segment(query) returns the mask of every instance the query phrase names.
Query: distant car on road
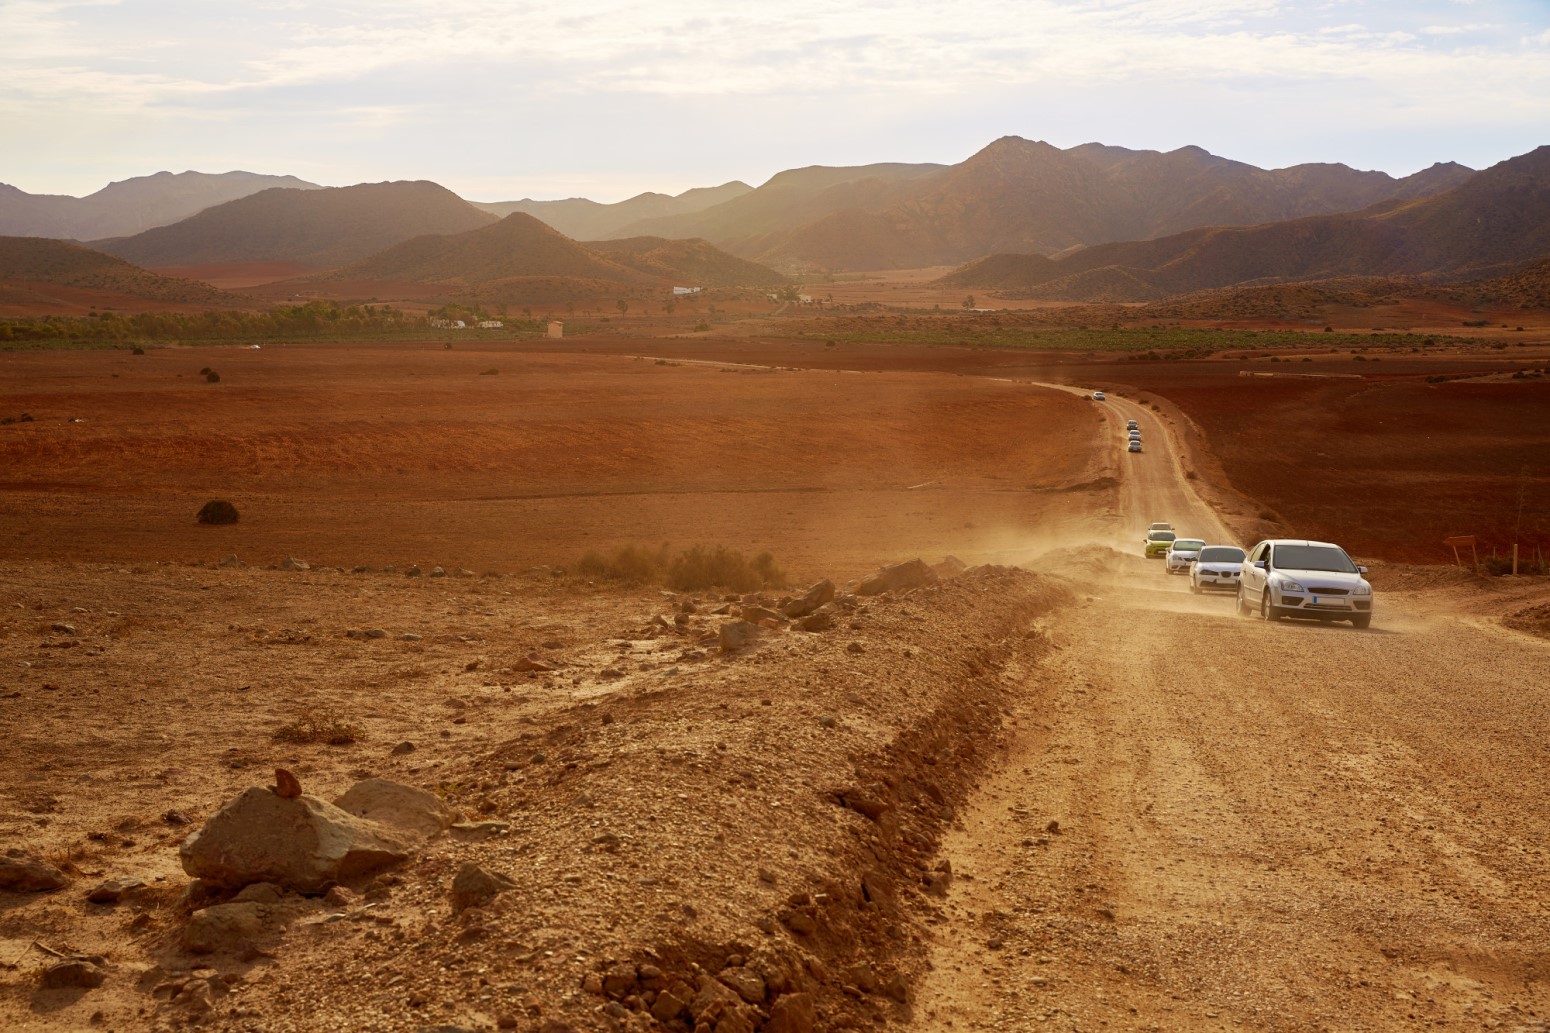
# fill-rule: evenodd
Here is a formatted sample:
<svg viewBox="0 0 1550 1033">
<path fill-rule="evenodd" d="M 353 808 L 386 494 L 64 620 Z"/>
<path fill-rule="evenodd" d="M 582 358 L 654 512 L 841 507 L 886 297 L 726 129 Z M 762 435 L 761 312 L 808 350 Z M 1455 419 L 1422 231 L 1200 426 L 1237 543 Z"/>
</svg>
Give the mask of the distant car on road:
<svg viewBox="0 0 1550 1033">
<path fill-rule="evenodd" d="M 1205 547 L 1205 540 L 1194 538 L 1177 538 L 1169 547 L 1165 554 L 1166 572 L 1170 575 L 1177 573 L 1188 574 L 1191 566 L 1196 560 L 1201 549 Z"/>
<path fill-rule="evenodd" d="M 1133 453 L 1141 453 L 1143 450 L 1140 440 L 1136 439 L 1132 439 L 1128 445 L 1128 452 Z"/>
<path fill-rule="evenodd" d="M 1206 591 L 1238 591 L 1241 564 L 1246 557 L 1245 550 L 1234 546 L 1209 545 L 1200 550 L 1195 563 L 1190 568 L 1190 588 L 1192 593 L 1199 594 Z"/>
<path fill-rule="evenodd" d="M 1092 399 L 1096 401 L 1106 401 L 1106 395 L 1102 390 L 1093 392 Z"/>
<path fill-rule="evenodd" d="M 1169 531 L 1175 530 L 1171 522 L 1162 521 L 1160 522 L 1152 522 L 1147 530 L 1152 531 L 1164 530 Z"/>
<path fill-rule="evenodd" d="M 1172 530 L 1150 530 L 1144 542 L 1144 557 L 1149 558 L 1160 558 L 1165 556 L 1168 549 L 1177 536 Z"/>
<path fill-rule="evenodd" d="M 1138 421 L 1134 419 L 1127 420 L 1127 430 L 1139 430 L 1139 426 Z"/>
<path fill-rule="evenodd" d="M 1351 621 L 1355 628 L 1369 628 L 1372 616 L 1373 596 L 1371 584 L 1365 580 L 1366 567 L 1356 565 L 1342 548 L 1332 543 L 1295 539 L 1276 539 L 1259 542 L 1241 564 L 1236 608 L 1240 614 L 1256 613 L 1267 622 L 1285 617 Z"/>
<path fill-rule="evenodd" d="M 1141 440 L 1141 434 L 1139 430 L 1131 430 L 1127 432 L 1127 438 L 1133 441 L 1137 441 Z"/>
</svg>

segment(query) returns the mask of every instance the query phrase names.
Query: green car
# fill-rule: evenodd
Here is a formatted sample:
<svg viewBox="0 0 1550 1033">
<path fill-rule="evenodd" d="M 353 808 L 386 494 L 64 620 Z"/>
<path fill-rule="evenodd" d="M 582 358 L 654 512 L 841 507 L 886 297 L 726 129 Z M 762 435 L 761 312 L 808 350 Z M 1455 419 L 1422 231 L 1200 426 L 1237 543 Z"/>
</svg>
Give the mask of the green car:
<svg viewBox="0 0 1550 1033">
<path fill-rule="evenodd" d="M 1163 530 L 1151 530 L 1144 542 L 1144 554 L 1146 558 L 1164 558 L 1177 536 L 1175 532 Z"/>
</svg>

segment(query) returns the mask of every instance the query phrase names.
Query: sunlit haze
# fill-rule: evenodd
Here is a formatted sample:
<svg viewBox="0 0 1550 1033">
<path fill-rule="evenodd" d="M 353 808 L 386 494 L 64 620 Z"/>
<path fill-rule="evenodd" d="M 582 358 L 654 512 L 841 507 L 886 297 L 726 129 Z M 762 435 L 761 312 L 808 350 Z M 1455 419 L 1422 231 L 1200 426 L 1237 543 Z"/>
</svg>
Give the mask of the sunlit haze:
<svg viewBox="0 0 1550 1033">
<path fill-rule="evenodd" d="M 956 163 L 1001 135 L 1014 134 L 1067 147 L 1090 141 L 1163 151 L 1190 144 L 1267 168 L 1320 160 L 1405 175 L 1442 160 L 1483 168 L 1550 140 L 1550 7 L 1538 0 L 1290 3 L 1273 0 L 983 0 L 960 4 L 813 0 L 729 5 L 715 0 L 513 3 L 492 0 L 175 3 L 168 0 L 0 0 L 0 131 L 7 142 L 0 180 L 34 193 L 88 194 L 111 181 L 165 169 L 293 174 L 328 186 L 388 179 L 430 179 L 478 200 L 587 196 L 611 202 L 644 190 L 671 192 L 738 179 L 756 185 L 785 167 L 889 161 Z"/>
</svg>

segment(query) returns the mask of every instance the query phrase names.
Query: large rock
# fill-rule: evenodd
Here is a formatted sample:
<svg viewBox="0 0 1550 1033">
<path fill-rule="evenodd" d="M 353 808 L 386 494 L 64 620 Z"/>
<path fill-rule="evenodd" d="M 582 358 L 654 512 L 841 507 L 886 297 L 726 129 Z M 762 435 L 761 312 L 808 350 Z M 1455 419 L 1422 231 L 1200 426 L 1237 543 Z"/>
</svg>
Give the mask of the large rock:
<svg viewBox="0 0 1550 1033">
<path fill-rule="evenodd" d="M 799 597 L 786 604 L 782 609 L 787 617 L 795 619 L 807 616 L 834 599 L 836 591 L 834 584 L 826 579 L 814 585 Z"/>
<path fill-rule="evenodd" d="M 876 573 L 864 579 L 856 589 L 857 595 L 870 596 L 918 587 L 933 583 L 938 580 L 936 573 L 922 560 L 917 559 L 884 567 Z"/>
<path fill-rule="evenodd" d="M 718 630 L 718 638 L 720 649 L 724 652 L 733 652 L 751 643 L 759 635 L 761 628 L 757 625 L 744 620 L 721 624 Z"/>
<path fill-rule="evenodd" d="M 427 838 L 437 835 L 453 824 L 454 816 L 442 800 L 431 792 L 380 778 L 368 778 L 358 783 L 334 801 L 334 805 L 354 816 L 374 821 Z"/>
<path fill-rule="evenodd" d="M 69 878 L 61 869 L 47 862 L 15 850 L 0 857 L 0 889 L 15 892 L 36 892 L 57 889 L 67 884 Z"/>
<path fill-rule="evenodd" d="M 227 500 L 221 499 L 214 499 L 205 503 L 197 513 L 196 518 L 199 523 L 219 525 L 234 524 L 239 521 L 239 513 L 234 504 Z"/>
<path fill-rule="evenodd" d="M 407 859 L 415 835 L 358 817 L 309 794 L 287 799 L 268 789 L 254 787 L 226 805 L 181 845 L 180 856 L 184 871 L 215 888 L 238 889 L 255 882 L 271 882 L 300 893 L 320 894 L 336 883 L 350 880 Z"/>
</svg>

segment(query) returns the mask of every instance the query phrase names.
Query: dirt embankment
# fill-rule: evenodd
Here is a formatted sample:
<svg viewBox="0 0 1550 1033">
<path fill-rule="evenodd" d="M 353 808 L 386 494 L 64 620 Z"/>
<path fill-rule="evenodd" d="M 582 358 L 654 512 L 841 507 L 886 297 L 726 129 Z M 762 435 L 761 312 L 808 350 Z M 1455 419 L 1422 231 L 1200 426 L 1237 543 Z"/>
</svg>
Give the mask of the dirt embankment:
<svg viewBox="0 0 1550 1033">
<path fill-rule="evenodd" d="M 926 924 L 951 875 L 937 870 L 936 843 L 997 751 L 1007 708 L 1046 646 L 1034 623 L 1068 598 L 1059 583 L 1007 568 L 978 568 L 936 586 L 850 602 L 841 625 L 823 634 L 772 628 L 750 648 L 722 654 L 713 643 L 721 599 L 704 599 L 678 623 L 684 599 L 490 581 L 163 567 L 137 574 L 51 568 L 8 571 L 3 649 L 13 688 L 0 697 L 13 746 L 0 773 L 0 820 L 9 841 L 62 861 L 79 875 L 50 895 L 5 895 L 0 941 L 13 968 L 0 973 L 0 1018 L 15 1028 L 74 1029 L 100 1010 L 109 1026 L 159 1024 L 197 1015 L 216 1029 L 312 1030 L 337 1023 L 382 1030 L 441 1024 L 547 1030 L 601 1028 L 614 1015 L 628 1028 L 659 1028 L 648 1015 L 668 991 L 693 993 L 665 1027 L 689 1029 L 697 1007 L 729 1029 L 762 1029 L 773 1013 L 812 1005 L 818 1030 L 906 1018 L 930 934 Z M 176 847 L 187 830 L 160 817 L 175 812 L 195 827 L 240 788 L 266 782 L 274 765 L 297 771 L 307 792 L 328 797 L 371 774 L 429 788 L 488 831 L 435 840 L 393 876 L 352 887 L 368 896 L 297 903 L 299 918 L 249 951 L 185 954 Z M 48 959 L 29 942 L 105 957 L 107 982 L 89 993 L 37 990 L 37 971 Z M 470 860 L 513 881 L 491 904 L 454 913 L 447 896 L 453 873 Z M 272 734 L 300 713 L 355 724 L 360 742 L 336 747 L 278 742 Z M 84 904 L 86 890 L 112 877 L 143 879 L 149 888 L 110 905 Z M 520 672 L 532 652 L 553 671 Z M 389 633 L 373 639 L 358 628 L 367 621 Z M 191 979 L 219 992 L 183 993 Z"/>
</svg>

